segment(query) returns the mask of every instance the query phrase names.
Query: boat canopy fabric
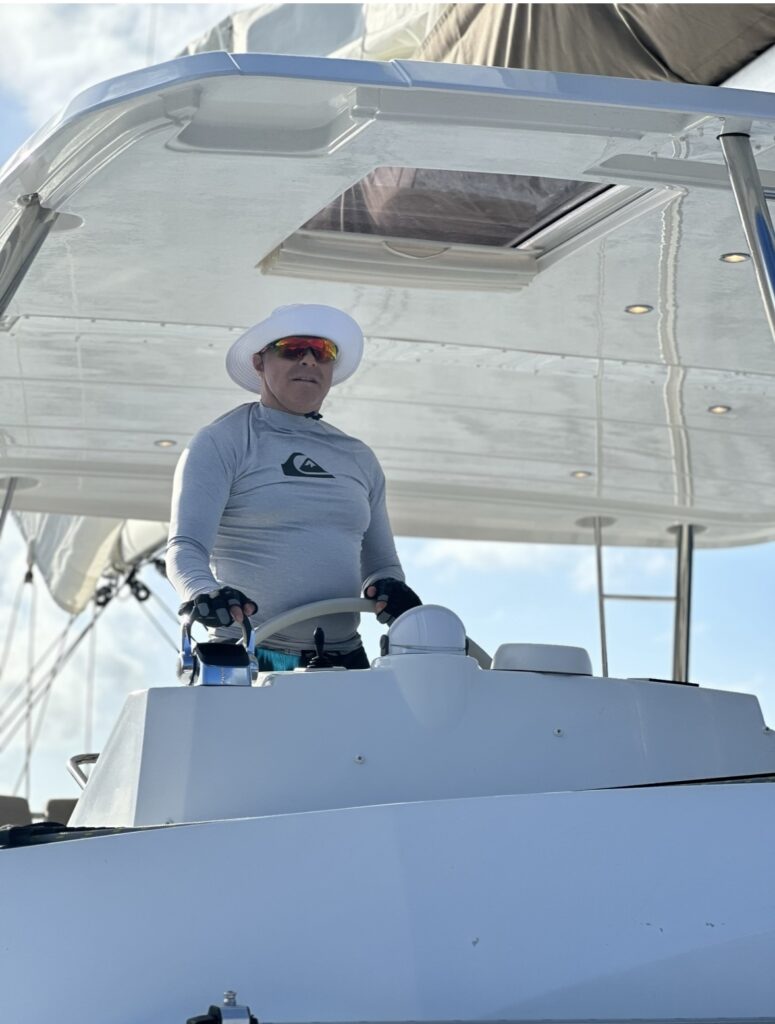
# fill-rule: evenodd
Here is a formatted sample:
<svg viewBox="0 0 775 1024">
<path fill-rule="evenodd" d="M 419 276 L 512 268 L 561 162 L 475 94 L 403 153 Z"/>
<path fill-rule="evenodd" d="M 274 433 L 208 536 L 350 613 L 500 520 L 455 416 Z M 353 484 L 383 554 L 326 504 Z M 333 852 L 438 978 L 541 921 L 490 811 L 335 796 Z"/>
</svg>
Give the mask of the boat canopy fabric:
<svg viewBox="0 0 775 1024">
<path fill-rule="evenodd" d="M 450 5 L 421 3 L 334 4 L 287 3 L 259 5 L 230 15 L 184 49 L 180 56 L 212 51 L 277 53 L 373 60 L 409 59 L 417 56 L 425 38 Z"/>
<path fill-rule="evenodd" d="M 613 4 L 609 3 L 441 4 L 263 4 L 231 15 L 183 50 L 184 55 L 219 50 L 235 53 L 254 52 L 319 55 L 375 60 L 412 59 L 712 85 L 720 84 L 775 43 L 775 4 Z"/>
<path fill-rule="evenodd" d="M 566 3 L 484 4 L 448 3 L 416 54 L 423 60 L 699 84 L 719 85 L 775 43 L 775 4 L 616 4 L 610 3 L 572 4 Z"/>
</svg>

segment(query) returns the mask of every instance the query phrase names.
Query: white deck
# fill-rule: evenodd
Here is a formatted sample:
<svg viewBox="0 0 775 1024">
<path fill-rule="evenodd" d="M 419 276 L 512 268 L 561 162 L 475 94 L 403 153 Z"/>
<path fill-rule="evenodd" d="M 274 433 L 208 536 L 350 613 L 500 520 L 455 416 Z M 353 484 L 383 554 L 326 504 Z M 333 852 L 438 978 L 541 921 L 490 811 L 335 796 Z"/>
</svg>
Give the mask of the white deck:
<svg viewBox="0 0 775 1024">
<path fill-rule="evenodd" d="M 4 930 L 13 937 L 14 956 L 0 957 L 0 988 L 9 1020 L 30 1015 L 69 1024 L 170 1024 L 202 1012 L 231 987 L 261 1020 L 277 1022 L 500 1021 L 725 1022 L 772 1024 L 775 1001 L 775 898 L 771 879 L 775 829 L 775 786 L 754 784 L 510 796 L 377 806 L 167 828 L 3 852 L 0 891 Z"/>
</svg>

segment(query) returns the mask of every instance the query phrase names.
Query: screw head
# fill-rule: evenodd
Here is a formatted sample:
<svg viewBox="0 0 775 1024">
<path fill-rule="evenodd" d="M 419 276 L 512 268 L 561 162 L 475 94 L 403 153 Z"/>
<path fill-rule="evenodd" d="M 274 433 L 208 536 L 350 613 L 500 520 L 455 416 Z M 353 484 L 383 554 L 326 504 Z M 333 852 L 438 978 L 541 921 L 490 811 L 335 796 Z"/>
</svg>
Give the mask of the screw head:
<svg viewBox="0 0 775 1024">
<path fill-rule="evenodd" d="M 360 765 L 364 764 L 366 760 L 364 756 L 365 755 L 359 754 L 354 759 L 354 763 Z"/>
<path fill-rule="evenodd" d="M 554 735 L 558 737 L 562 737 L 564 733 L 562 728 L 558 727 L 553 730 Z"/>
</svg>

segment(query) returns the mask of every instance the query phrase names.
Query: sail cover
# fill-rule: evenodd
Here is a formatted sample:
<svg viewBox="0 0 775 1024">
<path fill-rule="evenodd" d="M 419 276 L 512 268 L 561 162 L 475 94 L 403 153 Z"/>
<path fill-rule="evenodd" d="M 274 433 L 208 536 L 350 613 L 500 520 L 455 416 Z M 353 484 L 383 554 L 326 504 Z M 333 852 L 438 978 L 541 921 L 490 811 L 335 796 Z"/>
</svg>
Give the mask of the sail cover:
<svg viewBox="0 0 775 1024">
<path fill-rule="evenodd" d="M 30 547 L 30 555 L 50 593 L 61 608 L 73 614 L 80 612 L 92 598 L 101 578 L 108 570 L 122 572 L 159 549 L 166 539 L 167 527 L 165 523 L 90 516 L 73 516 L 53 513 L 15 512 L 15 518 L 23 537 Z"/>
<path fill-rule="evenodd" d="M 417 56 L 426 60 L 700 84 L 719 85 L 775 43 L 775 4 L 574 4 L 564 3 L 486 4 L 448 3 L 423 43 Z"/>
<path fill-rule="evenodd" d="M 228 16 L 183 51 L 185 55 L 215 50 L 336 56 L 372 60 L 413 59 L 713 85 L 719 85 L 775 43 L 775 4 L 614 4 L 610 3 L 440 4 L 263 4 Z"/>
</svg>

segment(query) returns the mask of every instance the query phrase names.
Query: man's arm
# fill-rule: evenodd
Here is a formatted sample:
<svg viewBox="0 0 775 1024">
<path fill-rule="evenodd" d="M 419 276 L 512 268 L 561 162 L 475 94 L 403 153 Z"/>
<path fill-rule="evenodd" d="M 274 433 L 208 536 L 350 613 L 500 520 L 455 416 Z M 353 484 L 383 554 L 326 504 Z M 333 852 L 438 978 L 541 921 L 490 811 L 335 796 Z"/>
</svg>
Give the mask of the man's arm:
<svg viewBox="0 0 775 1024">
<path fill-rule="evenodd" d="M 371 521 L 363 540 L 362 555 L 363 592 L 367 598 L 377 599 L 376 611 L 379 622 L 389 623 L 405 611 L 421 604 L 419 597 L 404 583 L 405 577 L 395 549 L 395 544 L 386 508 L 384 473 L 374 457 L 376 475 L 370 495 Z"/>
<path fill-rule="evenodd" d="M 209 562 L 219 523 L 228 498 L 231 485 L 231 474 L 211 438 L 200 430 L 180 457 L 174 474 L 170 523 L 166 559 L 168 578 L 183 601 L 191 600 L 199 594 L 217 589 L 220 585 L 212 573 Z"/>
<path fill-rule="evenodd" d="M 378 579 L 387 578 L 404 581 L 404 574 L 397 553 L 386 507 L 384 474 L 374 456 L 374 477 L 370 493 L 370 503 L 371 517 L 369 526 L 364 536 L 361 551 L 361 567 L 364 590 Z"/>
<path fill-rule="evenodd" d="M 170 527 L 166 557 L 167 575 L 183 602 L 181 613 L 193 615 L 207 626 L 214 627 L 226 625 L 232 621 L 241 623 L 245 615 L 256 613 L 257 605 L 238 591 L 223 586 L 213 575 L 210 566 L 210 557 L 223 511 L 228 500 L 235 470 L 207 433 L 200 431 L 182 455 L 176 468 L 173 486 Z"/>
</svg>

